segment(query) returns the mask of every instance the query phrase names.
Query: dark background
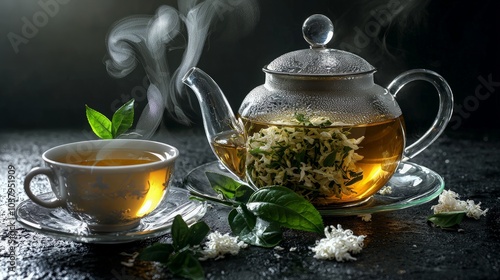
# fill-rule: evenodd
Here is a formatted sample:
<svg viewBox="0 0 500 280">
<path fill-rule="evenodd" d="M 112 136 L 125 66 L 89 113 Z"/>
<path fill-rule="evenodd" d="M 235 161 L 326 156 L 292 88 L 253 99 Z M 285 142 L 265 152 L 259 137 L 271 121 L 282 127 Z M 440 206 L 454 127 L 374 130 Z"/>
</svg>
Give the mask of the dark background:
<svg viewBox="0 0 500 280">
<path fill-rule="evenodd" d="M 454 0 L 432 1 L 359 1 L 321 1 L 259 0 L 260 18 L 255 29 L 236 41 L 224 36 L 228 23 L 220 22 L 215 25 L 206 43 L 198 66 L 211 75 L 225 92 L 235 111 L 246 94 L 253 88 L 264 82 L 262 67 L 283 53 L 308 47 L 301 35 L 301 25 L 308 16 L 315 13 L 325 14 L 333 20 L 337 33 L 329 47 L 346 49 L 362 56 L 379 69 L 375 76 L 380 85 L 387 86 L 398 73 L 415 68 L 427 68 L 440 73 L 449 83 L 454 93 L 457 109 L 447 131 L 470 129 L 500 129 L 500 106 L 499 35 L 498 4 L 494 1 L 461 1 Z M 105 37 L 114 22 L 130 15 L 143 14 L 153 15 L 160 5 L 167 4 L 176 8 L 176 1 L 162 1 L 74 0 L 59 4 L 60 10 L 25 43 L 19 44 L 17 53 L 8 36 L 9 32 L 22 35 L 23 18 L 33 22 L 33 15 L 43 10 L 37 1 L 0 0 L 0 129 L 66 128 L 87 129 L 84 105 L 88 105 L 110 116 L 117 101 L 132 94 L 143 94 L 146 82 L 143 68 L 139 67 L 127 77 L 120 79 L 111 78 L 106 71 L 103 61 L 106 54 Z M 398 99 L 413 134 L 420 134 L 430 124 L 437 109 L 437 98 L 432 87 L 423 83 L 412 83 Z M 400 6 L 405 8 L 389 22 L 380 17 L 384 11 Z M 198 111 L 195 105 L 189 112 L 195 126 L 201 123 Z M 482 79 L 495 82 L 488 87 L 482 86 L 480 99 L 475 93 Z M 138 98 L 138 111 L 146 105 L 145 99 Z M 361 37 L 368 39 L 361 48 L 355 44 Z M 164 125 L 175 125 L 174 121 L 166 115 Z M 370 33 L 377 24 L 381 31 L 376 34 Z M 175 50 L 171 55 L 180 57 L 183 51 Z"/>
</svg>

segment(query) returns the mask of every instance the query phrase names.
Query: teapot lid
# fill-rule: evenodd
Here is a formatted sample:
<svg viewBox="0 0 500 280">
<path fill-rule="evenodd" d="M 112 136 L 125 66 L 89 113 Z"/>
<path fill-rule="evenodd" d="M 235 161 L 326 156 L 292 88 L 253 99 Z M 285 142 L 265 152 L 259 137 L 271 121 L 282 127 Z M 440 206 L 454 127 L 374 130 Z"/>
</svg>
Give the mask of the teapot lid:
<svg viewBox="0 0 500 280">
<path fill-rule="evenodd" d="M 375 71 L 375 68 L 362 58 L 352 53 L 340 50 L 326 48 L 326 46 L 333 36 L 334 32 L 334 28 L 330 19 L 324 15 L 316 14 L 306 19 L 302 27 L 303 37 L 310 44 L 310 48 L 287 53 L 277 58 L 263 68 L 264 71 L 270 73 L 306 76 L 339 76 L 361 74 Z"/>
</svg>

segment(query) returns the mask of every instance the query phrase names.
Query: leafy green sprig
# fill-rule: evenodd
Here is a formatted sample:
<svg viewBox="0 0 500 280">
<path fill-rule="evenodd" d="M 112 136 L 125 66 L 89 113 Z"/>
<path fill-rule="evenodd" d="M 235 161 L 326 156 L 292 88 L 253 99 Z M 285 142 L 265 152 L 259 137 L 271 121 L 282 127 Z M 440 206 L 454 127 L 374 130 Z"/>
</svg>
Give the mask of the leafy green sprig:
<svg viewBox="0 0 500 280">
<path fill-rule="evenodd" d="M 92 130 L 99 138 L 104 139 L 113 139 L 123 134 L 132 126 L 134 118 L 134 99 L 131 99 L 126 103 L 119 108 L 113 115 L 111 120 L 101 113 L 93 109 L 86 105 L 86 116 Z"/>
<path fill-rule="evenodd" d="M 199 245 L 205 238 L 210 230 L 208 226 L 205 222 L 201 221 L 190 226 L 189 227 L 179 214 L 174 218 L 171 230 L 172 240 L 172 244 L 156 243 L 151 246 L 146 248 L 139 254 L 138 259 L 146 261 L 156 261 L 166 265 L 172 274 L 191 279 L 204 279 L 204 271 L 198 259 L 202 256 L 200 252 Z"/>
<path fill-rule="evenodd" d="M 213 189 L 221 195 L 221 199 L 201 194 L 190 192 L 194 199 L 216 202 L 233 208 L 228 215 L 228 221 L 233 234 L 247 244 L 264 247 L 274 247 L 282 241 L 282 228 L 288 228 L 313 232 L 322 233 L 324 228 L 322 218 L 312 204 L 288 188 L 276 186 L 255 190 L 228 177 L 220 174 L 207 172 L 206 174 Z M 162 263 L 175 275 L 191 279 L 204 279 L 204 272 L 199 260 L 202 255 L 200 245 L 207 235 L 210 229 L 204 222 L 198 222 L 189 227 L 179 215 L 174 218 L 171 230 L 172 238 L 172 244 L 157 243 L 144 249 L 140 254 L 138 258 L 145 261 L 156 261 Z"/>
<path fill-rule="evenodd" d="M 272 186 L 255 190 L 247 185 L 238 182 L 229 177 L 216 173 L 207 172 L 206 174 L 212 187 L 217 193 L 221 195 L 220 199 L 203 195 L 195 192 L 191 192 L 192 196 L 198 199 L 207 200 L 222 204 L 233 208 L 228 215 L 228 222 L 233 234 L 246 243 L 257 246 L 266 247 L 274 247 L 282 241 L 282 228 L 286 228 L 313 232 L 322 233 L 324 229 L 322 218 L 316 208 L 308 201 L 290 189 L 280 186 Z"/>
</svg>

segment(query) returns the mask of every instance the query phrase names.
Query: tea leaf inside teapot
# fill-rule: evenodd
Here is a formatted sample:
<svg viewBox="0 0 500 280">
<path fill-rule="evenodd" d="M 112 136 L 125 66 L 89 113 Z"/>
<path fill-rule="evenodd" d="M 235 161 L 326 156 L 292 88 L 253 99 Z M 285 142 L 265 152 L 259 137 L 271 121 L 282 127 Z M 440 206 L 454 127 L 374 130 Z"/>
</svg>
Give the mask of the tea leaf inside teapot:
<svg viewBox="0 0 500 280">
<path fill-rule="evenodd" d="M 265 126 L 249 133 L 247 143 L 248 152 L 246 156 L 246 169 L 247 175 L 255 186 L 262 187 L 274 185 L 281 185 L 293 190 L 313 203 L 322 204 L 326 200 L 333 199 L 342 200 L 344 196 L 354 196 L 357 192 L 354 184 L 365 179 L 363 170 L 359 163 L 365 157 L 357 153 L 364 136 L 351 136 L 351 128 L 342 125 L 332 126 L 332 122 L 325 117 L 317 116 L 311 116 L 301 113 L 295 113 L 291 120 L 292 124 L 287 126 L 288 119 L 284 120 L 282 124 Z"/>
</svg>

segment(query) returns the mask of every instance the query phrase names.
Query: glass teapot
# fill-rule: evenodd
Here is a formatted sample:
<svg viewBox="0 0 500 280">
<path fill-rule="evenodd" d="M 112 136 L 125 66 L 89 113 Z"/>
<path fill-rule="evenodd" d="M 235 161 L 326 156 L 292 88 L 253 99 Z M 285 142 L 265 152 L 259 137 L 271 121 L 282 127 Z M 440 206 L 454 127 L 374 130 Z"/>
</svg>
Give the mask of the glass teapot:
<svg viewBox="0 0 500 280">
<path fill-rule="evenodd" d="M 400 161 L 410 159 L 430 145 L 444 130 L 451 117 L 453 106 L 452 92 L 446 81 L 436 73 L 425 69 L 411 70 L 396 77 L 386 89 L 374 83 L 375 68 L 362 58 L 349 52 L 326 48 L 333 35 L 333 24 L 325 15 L 313 15 L 304 22 L 302 30 L 305 39 L 310 45 L 309 49 L 295 51 L 282 55 L 264 67 L 265 83 L 252 90 L 244 99 L 238 111 L 239 117 L 235 117 L 226 99 L 216 83 L 205 73 L 197 68 L 189 69 L 182 81 L 195 92 L 200 104 L 207 138 L 213 151 L 223 165 L 232 173 L 256 188 L 274 185 L 281 185 L 292 189 L 316 205 L 356 205 L 365 201 L 384 186 L 394 173 Z M 432 126 L 423 136 L 410 146 L 406 147 L 404 122 L 401 110 L 394 98 L 403 86 L 414 80 L 424 80 L 433 84 L 439 95 L 439 110 Z"/>
</svg>

